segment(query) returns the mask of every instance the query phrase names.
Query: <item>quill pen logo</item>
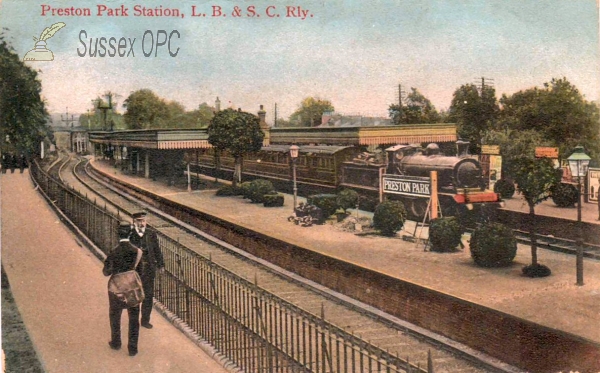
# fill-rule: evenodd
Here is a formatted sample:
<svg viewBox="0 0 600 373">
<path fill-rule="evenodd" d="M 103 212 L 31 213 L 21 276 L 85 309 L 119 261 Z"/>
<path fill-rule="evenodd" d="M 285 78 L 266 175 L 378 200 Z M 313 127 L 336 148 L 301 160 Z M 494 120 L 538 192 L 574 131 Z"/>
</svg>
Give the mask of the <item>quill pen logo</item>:
<svg viewBox="0 0 600 373">
<path fill-rule="evenodd" d="M 23 61 L 54 61 L 54 56 L 52 51 L 46 48 L 46 41 L 54 35 L 58 31 L 62 28 L 66 26 L 66 24 L 62 22 L 58 22 L 49 27 L 46 27 L 41 34 L 39 38 L 34 37 L 35 42 L 36 41 L 34 49 L 30 50 L 23 59 Z"/>
</svg>

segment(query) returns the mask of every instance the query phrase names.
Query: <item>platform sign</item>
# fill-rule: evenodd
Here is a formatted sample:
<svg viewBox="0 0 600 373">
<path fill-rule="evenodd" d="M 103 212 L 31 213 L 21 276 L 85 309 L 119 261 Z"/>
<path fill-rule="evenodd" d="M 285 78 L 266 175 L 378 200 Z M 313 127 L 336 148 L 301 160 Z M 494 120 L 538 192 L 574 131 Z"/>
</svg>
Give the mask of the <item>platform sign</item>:
<svg viewBox="0 0 600 373">
<path fill-rule="evenodd" d="M 481 150 L 481 154 L 499 155 L 500 153 L 500 146 L 498 145 L 482 145 Z"/>
<path fill-rule="evenodd" d="M 535 157 L 538 158 L 545 158 L 558 159 L 559 157 L 559 151 L 557 147 L 536 147 L 535 150 Z"/>
<path fill-rule="evenodd" d="M 587 184 L 588 188 L 587 193 L 589 201 L 598 201 L 600 189 L 600 168 L 588 168 L 588 182 Z"/>
<path fill-rule="evenodd" d="M 494 185 L 497 181 L 501 179 L 502 173 L 502 156 L 498 155 L 489 155 L 489 176 L 488 181 L 489 189 L 493 190 Z"/>
<path fill-rule="evenodd" d="M 383 193 L 404 195 L 416 197 L 430 197 L 431 185 L 430 178 L 424 177 L 415 177 L 383 174 L 382 182 Z"/>
</svg>

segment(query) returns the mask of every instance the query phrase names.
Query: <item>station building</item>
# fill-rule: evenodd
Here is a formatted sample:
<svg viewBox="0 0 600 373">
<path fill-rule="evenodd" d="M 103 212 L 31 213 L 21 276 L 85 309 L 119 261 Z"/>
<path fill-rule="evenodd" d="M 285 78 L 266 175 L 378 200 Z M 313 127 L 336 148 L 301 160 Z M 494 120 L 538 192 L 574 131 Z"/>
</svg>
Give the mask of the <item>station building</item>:
<svg viewBox="0 0 600 373">
<path fill-rule="evenodd" d="M 113 160 L 115 165 L 131 173 L 150 178 L 165 176 L 173 177 L 182 174 L 186 163 L 193 163 L 195 159 L 208 153 L 212 147 L 209 143 L 207 128 L 197 129 L 164 129 L 109 131 L 95 131 L 89 133 L 89 140 L 93 147 L 93 155 Z M 261 126 L 265 134 L 263 147 L 278 146 L 289 146 L 293 144 L 300 146 L 353 146 L 366 150 L 400 144 L 428 143 L 433 142 L 453 146 L 458 139 L 456 124 L 450 123 L 404 125 L 338 126 L 324 125 L 316 127 L 269 127 L 265 121 L 266 113 L 261 105 L 258 114 Z"/>
</svg>

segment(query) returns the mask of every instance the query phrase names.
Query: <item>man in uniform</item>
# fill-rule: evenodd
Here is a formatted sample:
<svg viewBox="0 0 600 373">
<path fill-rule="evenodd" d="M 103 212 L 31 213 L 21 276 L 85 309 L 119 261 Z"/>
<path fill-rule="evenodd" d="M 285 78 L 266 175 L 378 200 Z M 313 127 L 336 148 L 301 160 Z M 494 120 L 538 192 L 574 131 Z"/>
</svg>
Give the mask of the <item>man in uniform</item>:
<svg viewBox="0 0 600 373">
<path fill-rule="evenodd" d="M 121 315 L 124 308 L 127 309 L 129 321 L 128 348 L 129 356 L 135 356 L 138 352 L 139 322 L 140 305 L 132 307 L 128 307 L 121 301 L 113 293 L 109 292 L 109 315 L 111 331 L 111 339 L 108 344 L 113 349 L 118 351 L 121 347 Z M 132 270 L 136 262 L 139 249 L 133 246 L 129 241 L 129 237 L 131 230 L 131 226 L 129 222 L 121 222 L 118 229 L 119 243 L 109 254 L 104 263 L 103 274 L 107 276 Z"/>
<path fill-rule="evenodd" d="M 150 316 L 153 306 L 153 300 L 154 286 L 156 270 L 164 271 L 164 259 L 159 247 L 156 233 L 147 227 L 146 216 L 146 212 L 137 212 L 133 214 L 133 227 L 130 237 L 130 242 L 135 246 L 140 248 L 143 253 L 141 262 L 141 271 L 140 271 L 145 297 L 141 309 L 141 325 L 150 330 L 153 326 L 150 322 Z"/>
</svg>

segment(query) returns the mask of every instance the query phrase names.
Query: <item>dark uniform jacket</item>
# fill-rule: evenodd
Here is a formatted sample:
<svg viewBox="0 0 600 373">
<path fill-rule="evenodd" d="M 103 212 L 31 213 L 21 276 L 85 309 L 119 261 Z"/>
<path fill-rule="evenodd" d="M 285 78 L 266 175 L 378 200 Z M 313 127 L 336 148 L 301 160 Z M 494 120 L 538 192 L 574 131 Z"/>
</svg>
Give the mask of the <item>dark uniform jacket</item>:
<svg viewBox="0 0 600 373">
<path fill-rule="evenodd" d="M 143 254 L 142 259 L 142 273 L 153 273 L 158 268 L 164 267 L 164 259 L 159 247 L 156 232 L 146 227 L 144 235 L 140 237 L 135 228 L 131 230 L 130 239 L 131 244 L 142 249 Z"/>
<path fill-rule="evenodd" d="M 137 257 L 138 249 L 128 241 L 121 241 L 108 255 L 104 263 L 103 273 L 105 276 L 109 276 L 113 274 L 125 272 L 133 269 Z"/>
</svg>

